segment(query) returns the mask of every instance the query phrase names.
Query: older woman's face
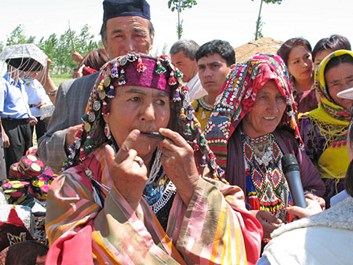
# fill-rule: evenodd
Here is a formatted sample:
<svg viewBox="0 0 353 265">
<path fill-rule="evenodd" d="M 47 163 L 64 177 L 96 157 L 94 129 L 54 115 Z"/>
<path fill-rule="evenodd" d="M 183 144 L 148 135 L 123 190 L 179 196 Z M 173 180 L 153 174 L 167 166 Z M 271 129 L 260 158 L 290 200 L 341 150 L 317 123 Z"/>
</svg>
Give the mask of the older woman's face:
<svg viewBox="0 0 353 265">
<path fill-rule="evenodd" d="M 105 121 L 109 124 L 110 130 L 118 146 L 122 145 L 128 135 L 132 130 L 137 129 L 143 132 L 157 132 L 159 128 L 164 128 L 168 125 L 170 117 L 170 106 L 169 93 L 153 88 L 130 86 L 123 86 L 116 89 L 115 96 L 110 103 L 110 113 L 105 116 Z M 150 155 L 156 148 L 160 141 L 140 135 L 141 139 L 135 149 L 139 155 L 143 158 Z"/>
<path fill-rule="evenodd" d="M 280 122 L 286 108 L 286 100 L 281 94 L 276 85 L 275 81 L 270 80 L 258 91 L 253 109 L 246 115 L 243 121 L 243 129 L 246 134 L 251 137 L 254 138 L 265 135 L 274 131 Z"/>
<path fill-rule="evenodd" d="M 338 104 L 348 110 L 350 110 L 352 106 L 352 100 L 348 99 L 344 99 L 337 97 L 337 93 L 349 88 L 353 87 L 353 64 L 349 63 L 342 63 L 328 70 L 325 74 L 325 80 L 328 91 L 333 100 Z"/>
</svg>

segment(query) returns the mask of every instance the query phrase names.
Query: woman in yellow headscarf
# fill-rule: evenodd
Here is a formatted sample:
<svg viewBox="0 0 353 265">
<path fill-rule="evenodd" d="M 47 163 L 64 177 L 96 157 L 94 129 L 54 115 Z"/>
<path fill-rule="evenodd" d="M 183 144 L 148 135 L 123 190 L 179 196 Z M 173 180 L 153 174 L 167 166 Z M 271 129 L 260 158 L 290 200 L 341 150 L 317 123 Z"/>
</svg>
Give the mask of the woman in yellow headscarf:
<svg viewBox="0 0 353 265">
<path fill-rule="evenodd" d="M 344 189 L 344 179 L 349 163 L 348 155 L 346 147 L 346 140 L 348 128 L 351 117 L 352 100 L 338 98 L 337 93 L 348 88 L 353 87 L 353 52 L 346 50 L 337 50 L 326 57 L 320 64 L 315 73 L 315 80 L 320 103 L 317 108 L 300 116 L 300 129 L 302 138 L 305 144 L 306 152 L 313 162 L 317 167 L 326 186 L 326 192 L 324 196 L 327 208 L 329 205 L 329 199 L 334 195 Z"/>
</svg>

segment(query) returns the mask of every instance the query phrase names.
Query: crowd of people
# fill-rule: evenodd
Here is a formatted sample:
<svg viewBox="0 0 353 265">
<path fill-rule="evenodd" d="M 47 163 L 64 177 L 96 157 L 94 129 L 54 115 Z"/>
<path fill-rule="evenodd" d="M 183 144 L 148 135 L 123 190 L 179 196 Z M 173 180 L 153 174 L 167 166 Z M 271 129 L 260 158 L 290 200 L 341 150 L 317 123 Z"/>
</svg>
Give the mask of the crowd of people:
<svg viewBox="0 0 353 265">
<path fill-rule="evenodd" d="M 8 61 L 8 71 L 0 81 L 1 155 L 1 204 L 7 209 L 0 223 L 13 238 L 20 238 L 23 232 L 26 236 L 14 243 L 8 236 L 0 248 L 0 264 L 22 264 L 21 257 L 31 264 L 95 264 L 349 264 L 353 256 L 351 252 L 353 224 L 351 220 L 353 189 L 353 128 L 351 124 L 353 100 L 353 54 L 349 40 L 343 36 L 335 34 L 320 40 L 313 49 L 309 41 L 299 36 L 283 42 L 276 54 L 266 53 L 251 55 L 244 61 L 236 62 L 234 49 L 228 41 L 216 39 L 200 45 L 193 40 L 179 40 L 172 45 L 168 55 L 149 56 L 155 33 L 147 0 L 103 0 L 102 47 L 82 56 L 75 52 L 71 57 L 79 63 L 72 79 L 65 81 L 57 88 L 50 76 L 50 58 L 39 68 L 25 69 Z M 283 162 L 287 155 L 293 155 L 300 187 L 293 187 Z M 307 207 L 296 206 L 297 190 L 301 191 Z M 45 116 L 41 110 L 47 105 L 55 106 L 53 112 Z M 31 256 L 15 255 L 21 251 L 32 252 Z M 332 247 L 332 239 L 340 243 Z M 33 215 L 36 222 L 31 226 Z"/>
</svg>

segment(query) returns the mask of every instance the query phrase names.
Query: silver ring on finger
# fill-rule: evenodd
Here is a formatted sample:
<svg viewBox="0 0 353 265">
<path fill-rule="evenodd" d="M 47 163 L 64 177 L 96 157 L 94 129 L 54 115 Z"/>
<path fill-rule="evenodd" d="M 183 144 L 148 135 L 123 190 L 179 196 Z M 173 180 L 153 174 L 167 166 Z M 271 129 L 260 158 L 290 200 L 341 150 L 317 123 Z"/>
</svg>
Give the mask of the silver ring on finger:
<svg viewBox="0 0 353 265">
<path fill-rule="evenodd" d="M 143 158 L 137 157 L 132 161 L 136 162 L 141 168 L 144 164 L 144 161 L 141 159 Z"/>
</svg>

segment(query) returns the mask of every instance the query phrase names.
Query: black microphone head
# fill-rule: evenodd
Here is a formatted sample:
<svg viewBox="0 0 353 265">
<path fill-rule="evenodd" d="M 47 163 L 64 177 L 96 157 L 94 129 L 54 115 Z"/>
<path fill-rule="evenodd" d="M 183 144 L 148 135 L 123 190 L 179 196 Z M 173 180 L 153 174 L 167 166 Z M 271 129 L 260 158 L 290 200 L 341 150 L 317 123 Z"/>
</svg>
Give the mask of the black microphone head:
<svg viewBox="0 0 353 265">
<path fill-rule="evenodd" d="M 295 171 L 299 171 L 299 166 L 297 161 L 295 155 L 291 154 L 285 154 L 282 158 L 282 168 L 284 173 L 286 174 L 288 172 Z"/>
</svg>

